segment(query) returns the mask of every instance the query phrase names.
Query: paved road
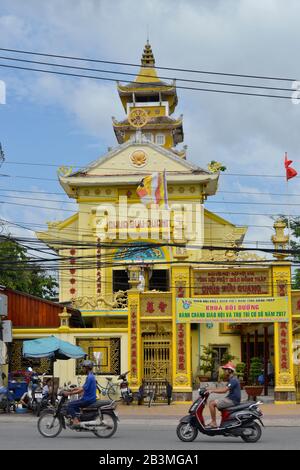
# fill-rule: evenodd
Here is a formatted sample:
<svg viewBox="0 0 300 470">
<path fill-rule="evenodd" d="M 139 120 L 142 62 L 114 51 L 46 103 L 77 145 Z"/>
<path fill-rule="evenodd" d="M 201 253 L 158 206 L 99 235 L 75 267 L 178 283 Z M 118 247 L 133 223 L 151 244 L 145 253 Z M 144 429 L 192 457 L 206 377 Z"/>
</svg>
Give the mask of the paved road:
<svg viewBox="0 0 300 470">
<path fill-rule="evenodd" d="M 177 439 L 174 424 L 166 424 L 150 422 L 126 423 L 124 419 L 117 432 L 113 438 L 101 440 L 92 434 L 84 433 L 78 433 L 67 430 L 62 432 L 56 439 L 46 439 L 39 435 L 34 421 L 23 422 L 0 422 L 0 449 L 18 450 L 25 449 L 46 449 L 101 450 L 105 451 L 113 449 L 122 450 L 143 449 L 152 450 L 194 450 L 199 451 L 204 450 L 227 450 L 272 449 L 283 450 L 300 449 L 299 428 L 289 427 L 269 427 L 264 429 L 261 441 L 256 444 L 246 444 L 239 439 L 219 437 L 211 438 L 201 435 L 192 443 L 183 443 Z"/>
</svg>

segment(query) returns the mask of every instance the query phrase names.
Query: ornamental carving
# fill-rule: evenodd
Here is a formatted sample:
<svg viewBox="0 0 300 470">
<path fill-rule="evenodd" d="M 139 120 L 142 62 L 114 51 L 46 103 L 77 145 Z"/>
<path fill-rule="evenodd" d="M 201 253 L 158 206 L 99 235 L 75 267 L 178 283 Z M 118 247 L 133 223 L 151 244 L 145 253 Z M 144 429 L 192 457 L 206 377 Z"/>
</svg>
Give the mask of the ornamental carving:
<svg viewBox="0 0 300 470">
<path fill-rule="evenodd" d="M 212 173 L 217 173 L 221 171 L 225 171 L 226 169 L 226 167 L 219 162 L 212 160 L 208 165 L 208 170 Z"/>
<path fill-rule="evenodd" d="M 107 308 L 126 309 L 128 305 L 127 292 L 125 291 L 119 291 L 114 294 L 113 301 L 111 302 L 106 299 L 104 295 L 77 297 L 72 300 L 72 305 L 74 308 L 85 309 L 94 309 Z"/>
<path fill-rule="evenodd" d="M 175 384 L 178 385 L 187 385 L 189 384 L 188 377 L 183 375 L 178 375 L 177 377 L 176 375 Z"/>
<path fill-rule="evenodd" d="M 280 373 L 277 384 L 279 386 L 294 386 L 294 383 L 292 377 L 290 373 L 282 373 L 281 375 Z"/>
<path fill-rule="evenodd" d="M 142 322 L 141 325 L 141 333 L 155 333 L 156 335 L 163 334 L 171 334 L 172 332 L 172 326 L 171 322 L 162 322 L 156 323 Z"/>
<path fill-rule="evenodd" d="M 147 162 L 147 157 L 144 151 L 140 150 L 137 150 L 133 152 L 130 157 L 130 160 L 133 165 L 137 167 L 141 167 L 145 165 Z"/>
<path fill-rule="evenodd" d="M 285 272 L 277 272 L 274 277 L 278 280 L 283 280 L 281 281 L 285 280 L 285 281 L 289 279 L 289 273 Z"/>
<path fill-rule="evenodd" d="M 238 253 L 237 261 L 265 261 L 266 259 L 266 257 L 262 257 L 257 255 L 253 253 L 243 252 L 239 252 L 241 253 Z"/>
<path fill-rule="evenodd" d="M 136 108 L 131 110 L 128 118 L 130 125 L 136 128 L 140 128 L 144 127 L 147 123 L 149 119 L 149 115 L 148 114 L 144 109 L 140 108 Z"/>
<path fill-rule="evenodd" d="M 73 171 L 73 167 L 64 166 L 60 166 L 57 171 L 58 176 L 61 177 L 65 177 L 70 176 Z"/>
</svg>

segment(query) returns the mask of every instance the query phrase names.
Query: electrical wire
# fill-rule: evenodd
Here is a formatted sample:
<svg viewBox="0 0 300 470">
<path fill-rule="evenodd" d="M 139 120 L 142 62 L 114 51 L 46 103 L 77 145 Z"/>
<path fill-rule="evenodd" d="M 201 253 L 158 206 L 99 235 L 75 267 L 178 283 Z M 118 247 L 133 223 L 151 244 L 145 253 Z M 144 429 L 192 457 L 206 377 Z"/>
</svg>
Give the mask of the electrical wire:
<svg viewBox="0 0 300 470">
<path fill-rule="evenodd" d="M 33 68 L 11 65 L 0 63 L 0 67 L 5 68 L 27 71 L 42 73 L 79 78 L 83 78 L 104 81 L 111 81 L 115 82 L 117 79 L 112 78 L 96 76 L 63 72 Z M 279 95 L 266 94 L 258 93 L 253 93 L 234 91 L 204 88 L 181 86 L 183 85 L 176 85 L 177 90 L 178 89 L 194 91 L 209 92 L 223 94 L 236 95 L 251 96 L 267 98 L 284 99 L 291 100 L 291 96 Z M 129 80 L 122 80 L 126 83 L 132 84 L 137 83 Z M 292 98 L 296 101 L 300 100 L 300 96 Z M 152 84 L 155 85 L 155 83 Z"/>
<path fill-rule="evenodd" d="M 238 194 L 242 196 L 246 194 L 247 195 L 251 195 L 255 196 L 258 195 L 260 196 L 265 195 L 271 196 L 294 197 L 300 197 L 300 194 L 278 193 L 260 192 L 242 191 L 244 190 L 238 191 L 228 191 L 218 190 L 218 194 Z M 32 190 L 11 189 L 0 187 L 0 191 L 12 192 L 23 193 L 40 194 L 51 195 L 66 196 L 66 193 L 62 192 L 50 192 L 42 190 L 38 191 L 36 190 L 32 191 Z M 15 162 L 7 162 L 7 161 L 4 163 L 17 163 Z M 41 164 L 36 164 L 39 165 L 43 165 Z M 50 165 L 53 166 L 57 166 L 55 165 Z M 208 202 L 210 201 L 206 201 L 206 203 Z"/>
<path fill-rule="evenodd" d="M 71 56 L 61 55 L 49 53 L 44 53 L 33 51 L 14 49 L 4 48 L 0 48 L 0 50 L 22 54 L 38 56 L 51 57 L 55 58 L 89 62 L 100 63 L 112 64 L 117 65 L 135 67 L 141 67 L 141 64 L 127 63 L 124 62 L 110 61 L 98 59 L 84 58 L 76 56 Z M 230 73 L 222 72 L 216 72 L 204 70 L 176 68 L 170 67 L 157 66 L 154 68 L 161 70 L 167 70 L 203 74 L 207 74 L 229 76 L 233 76 L 237 77 L 267 80 L 286 81 L 295 81 L 299 78 L 291 78 L 270 76 L 266 76 L 245 74 Z"/>
<path fill-rule="evenodd" d="M 235 83 L 226 82 L 204 81 L 206 80 L 189 79 L 180 77 L 176 77 L 162 76 L 160 75 L 156 78 L 166 80 L 172 80 L 176 81 L 176 87 L 178 87 L 177 82 L 196 83 L 216 85 L 223 86 L 238 87 L 256 89 L 260 89 L 278 91 L 298 91 L 298 89 L 293 88 L 271 87 L 270 86 L 254 85 Z M 123 75 L 128 76 L 132 76 L 136 77 L 136 73 L 125 72 L 114 70 L 99 69 L 62 64 L 22 59 L 13 57 L 3 56 L 0 55 L 0 60 L 6 60 L 47 66 L 71 69 L 81 70 L 85 71 L 105 73 Z M 153 79 L 153 76 L 139 73 L 139 77 L 148 78 Z M 151 81 L 151 85 L 162 87 L 160 83 L 156 83 Z M 167 84 L 167 86 L 172 86 L 172 84 Z M 135 82 L 129 82 L 132 83 L 137 83 Z"/>
</svg>

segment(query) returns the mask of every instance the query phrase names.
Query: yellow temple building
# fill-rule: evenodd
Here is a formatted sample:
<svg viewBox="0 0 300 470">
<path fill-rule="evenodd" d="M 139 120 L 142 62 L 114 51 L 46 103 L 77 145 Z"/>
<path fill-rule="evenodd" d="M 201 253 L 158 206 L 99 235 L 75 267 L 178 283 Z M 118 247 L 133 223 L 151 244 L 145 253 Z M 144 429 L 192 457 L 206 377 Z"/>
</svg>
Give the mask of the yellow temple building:
<svg viewBox="0 0 300 470">
<path fill-rule="evenodd" d="M 158 76 L 151 46 L 147 41 L 142 56 L 140 70 L 134 82 L 116 85 L 125 113 L 124 120 L 113 119 L 113 127 L 118 144 L 106 154 L 77 172 L 64 168 L 59 177 L 59 182 L 68 196 L 78 203 L 78 212 L 64 221 L 48 223 L 48 230 L 37 234 L 39 238 L 56 250 L 62 259 L 59 275 L 59 300 L 70 303 L 81 311 L 87 328 L 73 329 L 66 324 L 55 333 L 83 347 L 97 366 L 95 370 L 99 377 L 114 376 L 129 369 L 130 386 L 136 391 L 143 380 L 166 379 L 173 385 L 173 398 L 177 401 L 189 400 L 201 374 L 201 356 L 206 345 L 215 351 L 214 371 L 216 375 L 223 358 L 231 354 L 236 364 L 243 360 L 248 366 L 252 356 L 268 357 L 275 369 L 275 402 L 295 402 L 296 396 L 292 340 L 293 326 L 300 315 L 300 295 L 296 292 L 292 304 L 291 269 L 283 254 L 276 257 L 271 263 L 241 250 L 247 228 L 237 226 L 205 209 L 205 200 L 217 193 L 220 167 L 217 163 L 205 169 L 188 161 L 185 147 L 178 149 L 184 138 L 182 116 L 174 117 L 178 100 L 175 83 L 164 83 Z M 142 179 L 156 172 L 166 174 L 169 209 L 174 214 L 163 213 L 154 215 L 136 208 L 140 202 L 136 190 Z M 74 361 L 68 361 L 55 371 L 72 381 L 80 372 Z M 280 220 L 275 227 L 274 246 L 283 249 L 287 241 Z M 30 331 L 14 330 L 14 337 L 23 339 L 49 334 L 49 331 Z M 286 301 L 280 311 L 285 321 L 277 321 L 269 302 Z M 194 226 L 197 217 L 197 234 L 193 238 L 190 224 Z M 182 319 L 177 306 L 182 299 Z M 193 308 L 195 313 L 188 316 L 188 308 Z M 234 313 L 244 308 L 243 315 Z M 178 229 L 180 219 L 184 228 Z M 249 309 L 252 317 L 246 316 Z"/>
</svg>

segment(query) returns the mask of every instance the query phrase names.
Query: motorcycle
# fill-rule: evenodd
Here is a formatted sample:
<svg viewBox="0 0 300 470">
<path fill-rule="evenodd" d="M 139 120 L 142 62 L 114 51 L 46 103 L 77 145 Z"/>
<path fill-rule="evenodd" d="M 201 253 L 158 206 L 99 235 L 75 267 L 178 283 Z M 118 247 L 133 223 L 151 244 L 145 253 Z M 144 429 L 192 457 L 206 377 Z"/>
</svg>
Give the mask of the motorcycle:
<svg viewBox="0 0 300 470">
<path fill-rule="evenodd" d="M 261 437 L 262 432 L 260 424 L 264 426 L 261 418 L 263 415 L 259 408 L 260 402 L 246 402 L 239 405 L 228 408 L 221 411 L 221 422 L 219 427 L 215 428 L 205 427 L 203 412 L 209 396 L 210 395 L 206 388 L 201 388 L 199 391 L 199 396 L 192 405 L 189 410 L 189 414 L 181 419 L 177 429 L 177 435 L 180 440 L 184 442 L 192 442 L 197 436 L 198 432 L 208 436 L 215 436 L 240 437 L 244 442 L 251 443 L 257 442 Z"/>
<path fill-rule="evenodd" d="M 16 403 L 14 399 L 14 390 L 10 390 L 10 388 L 5 386 L 1 386 L 0 389 L 0 407 L 3 411 L 8 413 L 16 410 Z M 6 377 L 6 376 L 3 372 L 2 375 L 2 380 L 4 381 Z"/>
<path fill-rule="evenodd" d="M 67 412 L 67 407 L 68 397 L 64 396 L 63 391 L 58 394 L 58 403 L 54 409 L 50 409 L 44 410 L 37 423 L 38 430 L 43 437 L 53 438 L 59 435 L 63 429 L 69 428 L 78 432 L 91 432 L 99 438 L 108 438 L 113 436 L 117 429 L 119 419 L 115 411 L 116 407 L 116 402 L 105 400 L 98 400 L 84 409 L 82 409 L 79 418 L 80 422 L 77 426 L 72 424 L 72 419 Z"/>
<path fill-rule="evenodd" d="M 42 381 L 38 375 L 37 373 L 32 371 L 32 373 L 29 384 L 28 385 L 28 408 L 33 411 L 32 412 L 38 416 L 40 415 L 41 410 L 47 406 L 47 404 L 43 398 L 42 387 Z M 44 373 L 43 376 L 45 375 Z"/>
<path fill-rule="evenodd" d="M 133 401 L 133 394 L 129 386 L 127 378 L 129 371 L 128 371 L 123 374 L 120 374 L 119 378 L 118 376 L 118 380 L 121 380 L 120 387 L 121 396 L 125 403 L 128 405 Z"/>
</svg>

